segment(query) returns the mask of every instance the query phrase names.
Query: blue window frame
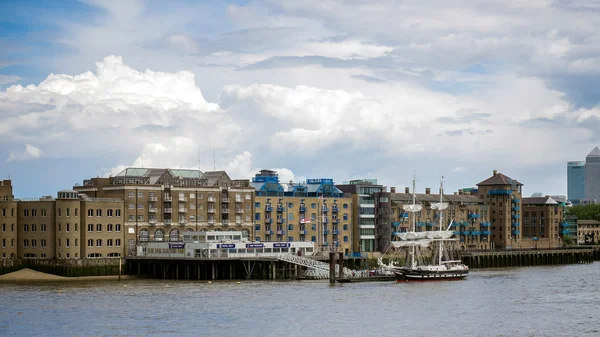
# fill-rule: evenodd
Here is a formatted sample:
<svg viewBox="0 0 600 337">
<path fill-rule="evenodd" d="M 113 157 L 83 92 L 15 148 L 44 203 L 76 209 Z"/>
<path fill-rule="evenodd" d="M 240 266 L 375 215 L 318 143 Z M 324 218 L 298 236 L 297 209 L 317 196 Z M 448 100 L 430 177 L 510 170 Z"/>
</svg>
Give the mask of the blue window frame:
<svg viewBox="0 0 600 337">
<path fill-rule="evenodd" d="M 261 219 L 261 214 L 259 213 L 255 213 L 255 220 L 257 220 L 257 221 Z"/>
<path fill-rule="evenodd" d="M 311 239 L 312 242 L 316 242 L 316 236 L 312 236 Z"/>
<path fill-rule="evenodd" d="M 348 215 L 346 214 L 343 215 L 343 220 L 347 221 L 348 219 Z"/>
<path fill-rule="evenodd" d="M 346 224 L 343 225 L 343 230 L 348 230 L 348 225 Z"/>
<path fill-rule="evenodd" d="M 344 209 L 347 209 L 348 208 L 348 204 L 344 203 L 343 206 Z"/>
<path fill-rule="evenodd" d="M 312 203 L 311 206 L 311 208 L 315 209 L 316 207 L 316 203 Z"/>
<path fill-rule="evenodd" d="M 261 206 L 260 202 L 256 202 L 255 204 L 255 208 L 260 208 Z"/>
<path fill-rule="evenodd" d="M 256 224 L 258 225 L 255 225 L 255 231 L 260 231 L 260 225 Z"/>
<path fill-rule="evenodd" d="M 289 231 L 293 230 L 293 224 L 289 224 L 288 226 L 288 230 L 291 230 Z"/>
<path fill-rule="evenodd" d="M 289 236 L 288 239 L 289 242 L 293 242 L 294 240 L 295 239 L 291 236 Z"/>
<path fill-rule="evenodd" d="M 343 239 L 344 242 L 348 242 L 348 236 L 344 236 Z"/>
</svg>

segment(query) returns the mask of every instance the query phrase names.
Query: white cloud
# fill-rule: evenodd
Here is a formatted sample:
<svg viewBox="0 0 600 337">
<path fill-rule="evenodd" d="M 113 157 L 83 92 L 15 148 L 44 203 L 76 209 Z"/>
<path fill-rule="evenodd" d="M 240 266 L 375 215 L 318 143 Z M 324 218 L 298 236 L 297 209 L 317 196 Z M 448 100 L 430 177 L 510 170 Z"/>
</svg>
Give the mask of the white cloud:
<svg viewBox="0 0 600 337">
<path fill-rule="evenodd" d="M 20 78 L 22 77 L 11 75 L 1 75 L 0 73 L 0 85 L 8 84 L 16 82 L 22 79 Z"/>
<path fill-rule="evenodd" d="M 25 144 L 25 148 L 24 152 L 18 152 L 10 151 L 9 155 L 6 162 L 21 161 L 35 159 L 39 158 L 42 154 L 43 152 L 38 148 L 34 146 L 29 144 Z"/>
</svg>

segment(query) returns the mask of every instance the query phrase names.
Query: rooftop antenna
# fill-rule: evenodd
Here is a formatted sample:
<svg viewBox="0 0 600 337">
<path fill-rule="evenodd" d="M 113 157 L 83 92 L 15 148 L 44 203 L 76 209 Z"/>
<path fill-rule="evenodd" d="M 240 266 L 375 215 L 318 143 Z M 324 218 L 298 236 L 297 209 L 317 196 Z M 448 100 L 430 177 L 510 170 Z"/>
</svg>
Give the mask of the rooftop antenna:
<svg viewBox="0 0 600 337">
<path fill-rule="evenodd" d="M 213 170 L 216 171 L 216 158 L 215 149 L 214 140 L 213 142 Z"/>
</svg>

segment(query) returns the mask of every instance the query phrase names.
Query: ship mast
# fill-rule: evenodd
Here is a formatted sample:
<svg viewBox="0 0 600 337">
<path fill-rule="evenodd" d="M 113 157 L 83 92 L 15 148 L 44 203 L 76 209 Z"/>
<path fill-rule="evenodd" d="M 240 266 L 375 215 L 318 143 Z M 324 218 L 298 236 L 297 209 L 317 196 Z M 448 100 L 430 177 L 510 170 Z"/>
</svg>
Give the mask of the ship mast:
<svg viewBox="0 0 600 337">
<path fill-rule="evenodd" d="M 441 231 L 442 233 L 443 215 L 443 209 L 441 206 L 439 210 L 439 223 L 440 239 L 442 238 Z M 439 263 L 437 264 L 441 265 L 442 263 L 442 248 L 443 242 L 441 239 L 439 242 L 439 250 L 438 255 Z M 443 175 L 440 182 L 440 206 L 443 204 Z"/>
<path fill-rule="evenodd" d="M 411 248 L 411 267 L 413 270 L 416 266 L 415 261 L 415 247 L 414 244 Z M 415 192 L 416 184 L 416 171 L 415 171 L 412 183 L 413 183 L 413 208 L 416 204 L 416 196 Z M 416 233 L 416 216 L 417 216 L 416 212 L 413 213 L 412 222 L 412 231 Z"/>
</svg>

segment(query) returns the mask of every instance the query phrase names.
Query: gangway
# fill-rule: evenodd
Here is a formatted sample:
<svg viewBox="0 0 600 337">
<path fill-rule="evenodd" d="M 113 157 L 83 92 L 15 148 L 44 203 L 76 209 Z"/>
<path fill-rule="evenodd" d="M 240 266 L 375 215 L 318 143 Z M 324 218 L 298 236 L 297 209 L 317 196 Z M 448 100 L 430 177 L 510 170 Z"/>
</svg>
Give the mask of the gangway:
<svg viewBox="0 0 600 337">
<path fill-rule="evenodd" d="M 329 276 L 330 268 L 329 264 L 319 261 L 305 257 L 293 255 L 294 254 L 280 254 L 277 256 L 278 260 L 302 266 L 309 268 L 305 274 L 305 276 L 309 276 L 317 278 L 328 278 Z M 345 277 L 356 277 L 357 275 L 356 271 L 344 267 L 343 272 Z M 339 264 L 335 264 L 336 276 L 339 271 Z"/>
</svg>

